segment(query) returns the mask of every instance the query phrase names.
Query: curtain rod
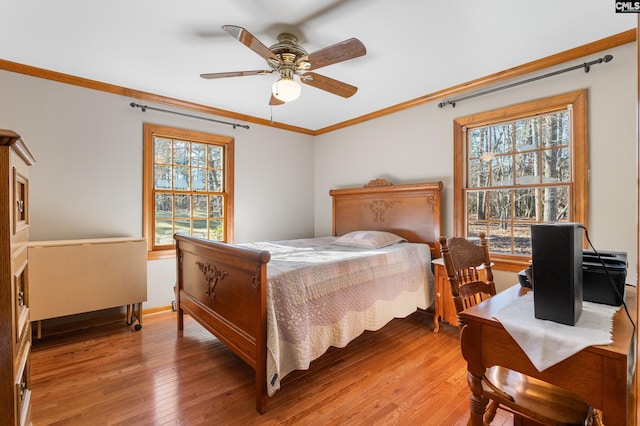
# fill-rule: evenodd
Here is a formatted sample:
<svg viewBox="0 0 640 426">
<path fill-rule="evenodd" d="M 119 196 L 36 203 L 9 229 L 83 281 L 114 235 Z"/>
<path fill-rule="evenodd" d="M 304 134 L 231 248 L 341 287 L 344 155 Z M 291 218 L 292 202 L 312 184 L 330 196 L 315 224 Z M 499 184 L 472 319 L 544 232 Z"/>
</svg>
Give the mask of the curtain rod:
<svg viewBox="0 0 640 426">
<path fill-rule="evenodd" d="M 222 124 L 231 125 L 235 130 L 237 127 L 241 127 L 249 130 L 249 125 L 245 125 L 237 123 L 228 122 L 200 116 L 168 110 L 138 104 L 134 102 L 130 102 L 130 106 L 134 108 L 140 108 L 142 112 L 145 112 L 147 109 L 169 113 L 194 118 L 210 121 Z"/>
<path fill-rule="evenodd" d="M 452 100 L 439 103 L 437 107 L 442 108 L 451 105 L 455 108 L 456 103 L 462 101 L 470 99 L 502 90 L 524 84 L 574 70 L 584 68 L 585 73 L 589 72 L 592 65 L 609 62 L 613 59 L 613 55 L 605 55 L 604 57 L 588 62 L 539 76 L 491 89 Z"/>
</svg>

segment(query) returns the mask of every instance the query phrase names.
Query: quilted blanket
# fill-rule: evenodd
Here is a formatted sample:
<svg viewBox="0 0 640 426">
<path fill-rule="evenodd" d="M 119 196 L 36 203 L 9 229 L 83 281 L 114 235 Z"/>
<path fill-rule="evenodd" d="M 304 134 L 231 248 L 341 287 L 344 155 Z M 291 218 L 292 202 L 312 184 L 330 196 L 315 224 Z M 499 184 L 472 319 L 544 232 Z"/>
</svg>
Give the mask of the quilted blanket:
<svg viewBox="0 0 640 426">
<path fill-rule="evenodd" d="M 433 302 L 433 277 L 430 265 L 430 248 L 427 244 L 399 243 L 379 249 L 365 249 L 334 245 L 335 237 L 317 238 L 242 244 L 240 245 L 271 252 L 271 260 L 268 265 L 267 312 L 268 348 L 267 379 L 268 394 L 272 395 L 280 386 L 280 380 L 288 373 L 297 369 L 307 369 L 311 361 L 321 355 L 331 346 L 342 347 L 366 330 L 377 330 L 394 318 L 407 316 L 418 308 L 426 309 Z"/>
</svg>

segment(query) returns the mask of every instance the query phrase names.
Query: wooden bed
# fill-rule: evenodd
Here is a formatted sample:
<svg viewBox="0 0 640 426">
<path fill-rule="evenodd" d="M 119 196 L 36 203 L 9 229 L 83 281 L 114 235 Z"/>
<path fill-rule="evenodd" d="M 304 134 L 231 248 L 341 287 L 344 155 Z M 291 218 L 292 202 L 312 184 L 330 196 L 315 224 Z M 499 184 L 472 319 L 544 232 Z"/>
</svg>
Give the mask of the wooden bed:
<svg viewBox="0 0 640 426">
<path fill-rule="evenodd" d="M 251 366 L 256 373 L 256 410 L 261 413 L 265 412 L 267 404 L 267 265 L 271 258 L 270 252 L 175 234 L 177 270 L 176 299 L 178 314 L 178 331 L 183 330 L 183 314 L 187 313 Z M 420 184 L 392 185 L 381 179 L 377 179 L 360 188 L 330 190 L 333 201 L 333 236 L 340 236 L 352 231 L 365 230 L 391 231 L 413 243 L 426 243 L 431 247 L 431 258 L 439 257 L 440 218 L 442 182 Z"/>
</svg>

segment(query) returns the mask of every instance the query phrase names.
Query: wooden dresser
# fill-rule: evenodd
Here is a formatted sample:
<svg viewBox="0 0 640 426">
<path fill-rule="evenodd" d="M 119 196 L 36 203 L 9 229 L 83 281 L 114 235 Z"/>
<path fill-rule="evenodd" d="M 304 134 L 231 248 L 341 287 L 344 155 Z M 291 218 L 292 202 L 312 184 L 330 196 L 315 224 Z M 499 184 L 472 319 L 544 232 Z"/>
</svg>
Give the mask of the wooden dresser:
<svg viewBox="0 0 640 426">
<path fill-rule="evenodd" d="M 30 416 L 31 383 L 30 374 L 31 330 L 29 314 L 28 266 L 29 190 L 28 167 L 36 161 L 20 136 L 12 131 L 0 129 L 0 178 L 2 182 L 0 190 L 0 425 L 23 425 L 31 423 Z"/>
</svg>

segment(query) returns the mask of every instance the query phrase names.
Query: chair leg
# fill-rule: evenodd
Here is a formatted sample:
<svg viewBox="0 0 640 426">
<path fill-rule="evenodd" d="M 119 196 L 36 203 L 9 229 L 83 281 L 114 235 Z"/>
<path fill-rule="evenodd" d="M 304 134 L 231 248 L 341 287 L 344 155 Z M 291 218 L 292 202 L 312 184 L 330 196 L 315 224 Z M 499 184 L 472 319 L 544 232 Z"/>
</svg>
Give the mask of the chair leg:
<svg viewBox="0 0 640 426">
<path fill-rule="evenodd" d="M 496 401 L 490 400 L 484 415 L 483 421 L 485 425 L 489 425 L 493 421 L 497 411 L 499 405 Z"/>
</svg>

